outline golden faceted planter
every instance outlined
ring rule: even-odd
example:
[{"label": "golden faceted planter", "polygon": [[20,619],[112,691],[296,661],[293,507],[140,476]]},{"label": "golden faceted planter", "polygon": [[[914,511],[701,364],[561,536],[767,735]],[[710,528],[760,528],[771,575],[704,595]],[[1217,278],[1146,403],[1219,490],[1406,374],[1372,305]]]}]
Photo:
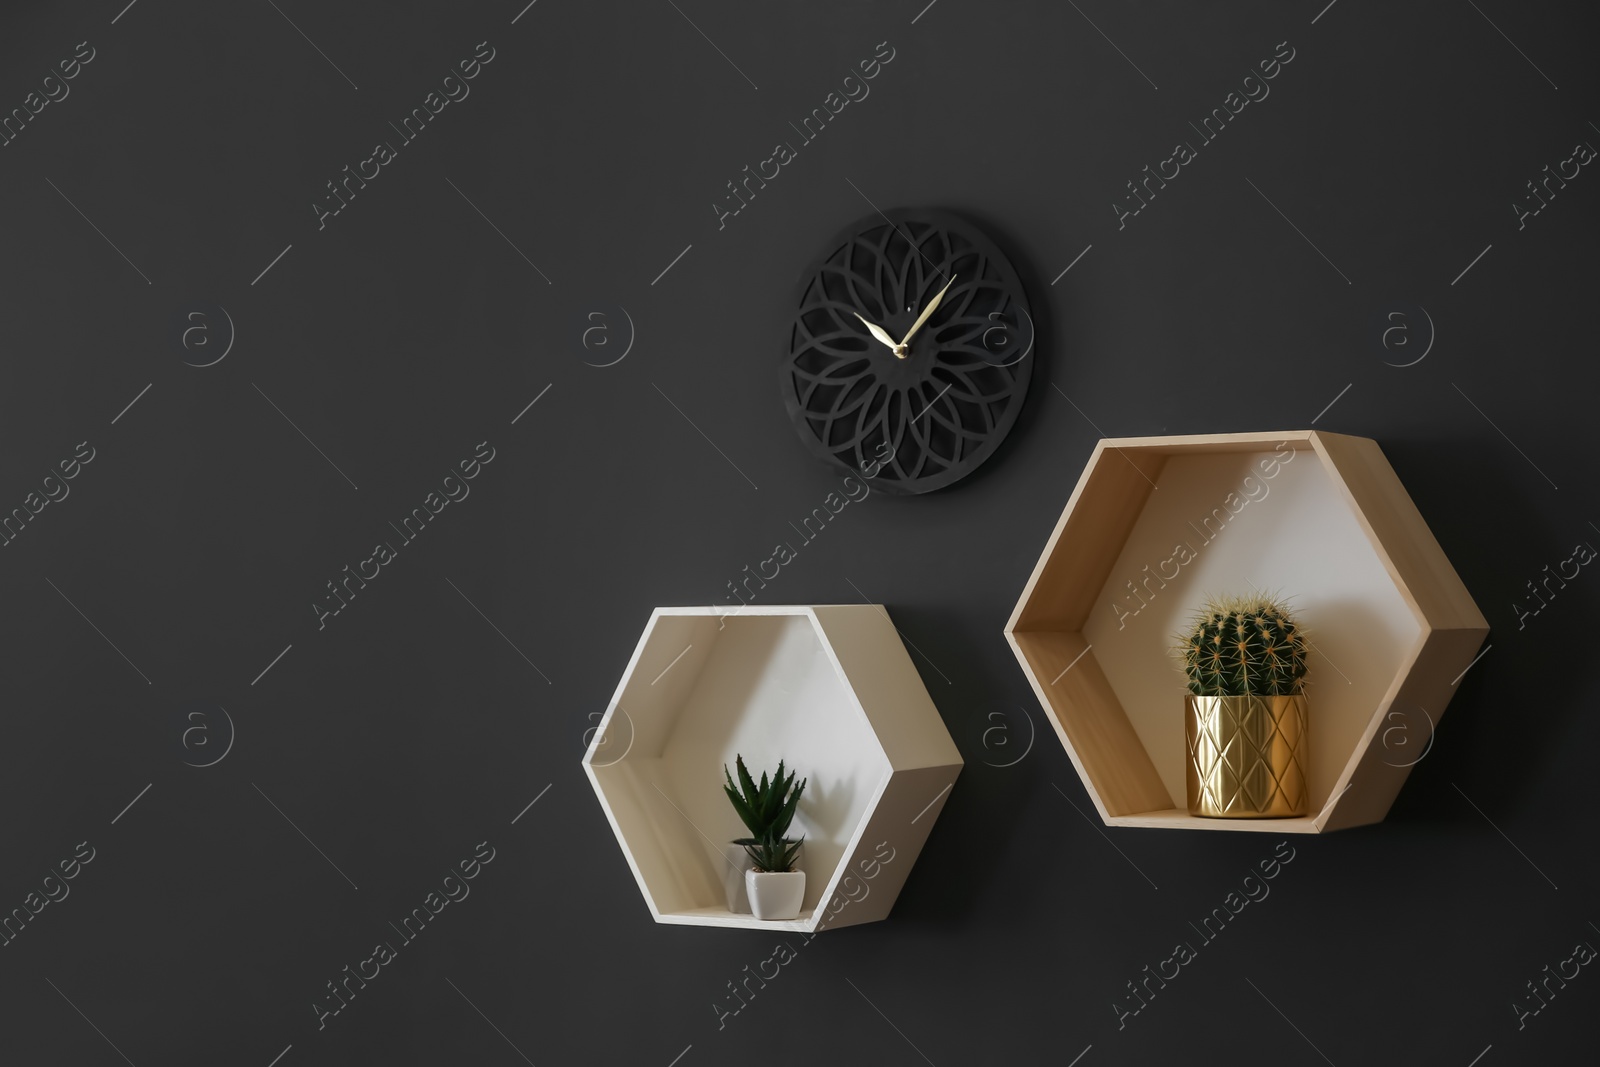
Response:
[{"label": "golden faceted planter", "polygon": [[1190,693],[1185,697],[1185,733],[1189,759],[1186,767],[1187,805],[1191,815],[1214,818],[1283,818],[1304,816],[1308,802],[1309,725],[1305,695],[1281,695],[1203,696]]},{"label": "golden faceted planter", "polygon": [[[1486,637],[1488,625],[1376,441],[1317,430],[1102,439],[1091,455],[1005,627],[1005,638],[1106,825],[1274,833],[1318,833],[1382,821],[1424,743],[1422,722],[1437,724]],[[1230,819],[1193,814],[1185,798],[1189,758],[1171,667],[1172,636],[1212,590],[1294,590],[1296,615],[1316,638],[1309,665],[1318,682],[1303,755],[1308,800],[1301,815]],[[1417,476],[1448,478],[1449,449],[1419,446],[1412,460]],[[1418,724],[1404,752],[1390,747],[1395,720]]]}]

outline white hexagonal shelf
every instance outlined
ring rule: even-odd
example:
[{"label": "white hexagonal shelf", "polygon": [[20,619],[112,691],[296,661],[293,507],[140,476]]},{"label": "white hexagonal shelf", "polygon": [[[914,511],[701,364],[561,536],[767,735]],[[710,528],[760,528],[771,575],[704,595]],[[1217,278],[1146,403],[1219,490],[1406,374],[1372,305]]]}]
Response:
[{"label": "white hexagonal shelf", "polygon": [[[584,766],[654,918],[661,923],[807,931],[885,919],[952,787],[963,762],[885,610],[877,605],[745,607],[731,614],[715,607],[656,608],[583,759]],[[723,770],[740,754],[756,775],[783,760],[808,782],[791,834],[806,838],[799,865],[808,875],[800,918],[766,922],[729,907],[728,882],[737,886],[742,875],[725,853],[728,842],[746,833],[723,791]]]}]

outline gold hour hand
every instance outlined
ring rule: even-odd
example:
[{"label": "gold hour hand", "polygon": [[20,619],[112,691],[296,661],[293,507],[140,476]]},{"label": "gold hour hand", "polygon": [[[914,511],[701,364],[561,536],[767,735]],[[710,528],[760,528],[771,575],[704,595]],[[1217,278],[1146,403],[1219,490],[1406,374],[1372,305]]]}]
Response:
[{"label": "gold hour hand", "polygon": [[882,343],[894,351],[897,356],[903,357],[903,345],[898,345],[886,331],[876,324],[866,319],[857,312],[852,313],[865,324],[872,335]]},{"label": "gold hour hand", "polygon": [[906,334],[897,348],[897,354],[904,349],[911,339],[939,307],[945,293],[956,280],[956,276],[952,276],[949,282],[933,297]]}]

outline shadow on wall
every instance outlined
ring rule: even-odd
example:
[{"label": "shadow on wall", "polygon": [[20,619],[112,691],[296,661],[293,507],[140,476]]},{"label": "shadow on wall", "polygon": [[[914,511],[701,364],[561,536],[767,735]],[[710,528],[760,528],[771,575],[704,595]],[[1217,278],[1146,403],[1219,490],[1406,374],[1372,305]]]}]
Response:
[{"label": "shadow on wall", "polygon": [[[1393,740],[1420,747],[1432,741],[1426,757],[1417,761],[1387,820],[1400,823],[1482,823],[1484,816],[1463,799],[1461,789],[1490,813],[1522,811],[1536,785],[1550,781],[1551,768],[1569,748],[1574,718],[1593,713],[1576,699],[1593,675],[1575,669],[1561,642],[1540,639],[1574,625],[1585,609],[1580,589],[1573,587],[1520,629],[1513,604],[1528,600],[1527,581],[1544,577],[1541,567],[1566,558],[1587,527],[1578,521],[1566,529],[1538,520],[1548,509],[1547,486],[1498,438],[1477,436],[1414,442],[1409,448],[1388,452],[1392,462],[1403,455],[1407,483],[1454,479],[1454,472],[1472,471],[1471,495],[1448,494],[1424,516],[1436,532],[1462,531],[1444,546],[1492,628],[1480,658],[1460,679],[1444,725],[1406,718]],[[1483,500],[1496,501],[1492,515],[1500,517],[1500,526],[1487,526]],[[1600,546],[1600,534],[1586,539]],[[1442,506],[1455,514],[1439,515]]]}]

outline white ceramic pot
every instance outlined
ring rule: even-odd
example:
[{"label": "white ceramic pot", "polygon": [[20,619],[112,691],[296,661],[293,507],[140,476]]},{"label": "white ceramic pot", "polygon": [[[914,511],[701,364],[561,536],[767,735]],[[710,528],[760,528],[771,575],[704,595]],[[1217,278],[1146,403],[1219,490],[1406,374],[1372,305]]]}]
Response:
[{"label": "white ceramic pot", "polygon": [[752,869],[745,872],[746,890],[751,910],[755,918],[762,920],[791,920],[798,918],[805,892],[806,876],[804,871],[768,872]]}]

